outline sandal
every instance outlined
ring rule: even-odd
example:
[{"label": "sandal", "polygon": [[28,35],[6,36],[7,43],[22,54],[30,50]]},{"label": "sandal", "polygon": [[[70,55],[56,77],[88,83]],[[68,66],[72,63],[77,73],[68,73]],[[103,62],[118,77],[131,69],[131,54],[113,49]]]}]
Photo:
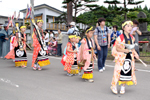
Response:
[{"label": "sandal", "polygon": [[110,87],[112,91],[114,94],[118,94],[117,88],[112,86]]},{"label": "sandal", "polygon": [[125,88],[126,87],[122,86],[121,85],[120,94],[124,94],[125,92]]}]

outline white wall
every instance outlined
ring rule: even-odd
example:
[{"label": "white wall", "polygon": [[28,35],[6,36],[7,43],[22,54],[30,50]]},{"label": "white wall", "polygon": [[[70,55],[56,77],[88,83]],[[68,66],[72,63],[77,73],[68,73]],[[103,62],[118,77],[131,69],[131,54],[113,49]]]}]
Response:
[{"label": "white wall", "polygon": [[45,11],[46,15],[53,16],[57,17],[58,15],[59,17],[60,13],[58,13],[52,10],[50,10],[46,8],[45,7]]}]

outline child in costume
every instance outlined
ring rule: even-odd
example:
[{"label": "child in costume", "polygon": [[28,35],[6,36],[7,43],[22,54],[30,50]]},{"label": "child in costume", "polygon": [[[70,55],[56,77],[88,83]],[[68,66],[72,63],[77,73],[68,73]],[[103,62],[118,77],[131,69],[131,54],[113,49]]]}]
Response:
[{"label": "child in costume", "polygon": [[77,65],[77,50],[75,50],[76,48],[75,43],[75,39],[76,35],[72,35],[74,34],[70,35],[69,36],[69,42],[67,43],[66,52],[66,57],[65,61],[64,70],[67,71],[67,75],[69,76],[73,76],[74,74],[78,74],[79,73]]},{"label": "child in costume", "polygon": [[[78,35],[76,35],[75,43],[77,52],[77,56],[78,55],[79,49],[81,45],[80,39],[82,38]],[[82,67],[78,67],[79,71],[79,75],[81,75]]]},{"label": "child in costume", "polygon": [[[44,40],[45,36],[44,36],[42,28],[43,24],[43,20],[37,20],[37,25],[39,32],[38,34],[36,27],[35,29],[34,27],[33,36],[32,34],[33,40],[33,45],[34,49],[33,54],[32,64],[33,70],[38,70],[36,69],[41,70],[43,69],[41,67],[51,64],[50,63],[48,56],[46,52],[47,51],[43,49],[45,44],[42,44],[42,41],[44,42]],[[40,36],[42,39],[41,41]]]},{"label": "child in costume", "polygon": [[125,92],[125,85],[131,85],[135,84],[136,85],[137,83],[135,75],[135,70],[134,72],[135,66],[135,62],[134,58],[135,56],[138,60],[139,58],[139,57],[135,50],[136,49],[129,50],[123,45],[126,44],[133,44],[135,40],[133,36],[131,34],[130,36],[131,29],[132,31],[133,22],[131,21],[124,21],[122,25],[123,33],[124,34],[122,34],[117,38],[112,51],[112,54],[115,58],[116,65],[115,63],[114,73],[111,85],[111,89],[113,93],[118,94],[117,86],[117,82],[120,86],[121,84],[120,94],[124,94]]},{"label": "child in costume", "polygon": [[93,74],[94,60],[93,58],[97,57],[96,56],[94,52],[94,46],[95,48],[94,42],[92,38],[94,31],[93,32],[93,27],[89,28],[89,26],[86,30],[85,35],[86,33],[86,37],[83,39],[82,39],[81,43],[81,47],[79,48],[79,52],[78,61],[86,60],[85,65],[83,68],[84,72],[83,76],[81,77],[84,79],[86,80],[84,81],[94,82],[93,78]]},{"label": "child in costume", "polygon": [[[27,66],[27,61],[26,46],[26,36],[25,32],[26,30],[26,26],[21,26],[20,29],[21,30],[20,33],[16,33],[16,37],[13,38],[13,43],[12,41],[13,45],[12,43],[13,48],[12,49],[5,57],[7,59],[15,59],[15,66],[17,67],[21,66],[22,68],[26,68]],[[22,42],[23,46],[23,50],[20,49],[20,45],[19,42]],[[17,36],[20,35],[22,36]]]}]

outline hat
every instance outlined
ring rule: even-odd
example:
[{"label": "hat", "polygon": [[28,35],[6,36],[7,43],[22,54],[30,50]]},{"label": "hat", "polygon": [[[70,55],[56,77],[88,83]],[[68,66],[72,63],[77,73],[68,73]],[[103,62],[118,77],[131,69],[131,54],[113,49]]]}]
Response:
[{"label": "hat", "polygon": [[89,27],[87,28],[85,33],[88,33],[90,31],[95,31],[93,29],[93,25],[92,27]]},{"label": "hat", "polygon": [[27,27],[25,26],[21,26],[20,29],[25,28]]},{"label": "hat", "polygon": [[75,26],[75,22],[72,22],[69,24]]},{"label": "hat", "polygon": [[44,22],[43,20],[37,20],[37,24],[39,22],[45,23]]},{"label": "hat", "polygon": [[126,21],[122,24],[122,28],[123,27],[128,24],[134,25],[133,24],[133,22],[131,21]]}]

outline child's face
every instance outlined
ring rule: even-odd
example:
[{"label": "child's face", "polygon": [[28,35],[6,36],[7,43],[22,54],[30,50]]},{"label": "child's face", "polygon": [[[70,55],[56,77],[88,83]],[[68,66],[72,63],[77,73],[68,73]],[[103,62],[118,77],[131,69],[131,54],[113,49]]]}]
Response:
[{"label": "child's face", "polygon": [[38,27],[42,28],[41,27],[43,26],[43,22],[39,22],[37,23]]},{"label": "child's face", "polygon": [[126,33],[130,33],[133,27],[131,23],[130,23],[126,25],[123,29]]},{"label": "child's face", "polygon": [[75,42],[75,37],[71,38],[70,39],[71,42]]},{"label": "child's face", "polygon": [[79,38],[76,38],[76,43],[79,43]]},{"label": "child's face", "polygon": [[52,39],[53,42],[56,40]]},{"label": "child's face", "polygon": [[26,31],[26,28],[21,28],[21,31],[24,32]]},{"label": "child's face", "polygon": [[92,38],[94,31],[88,31],[90,32],[86,33],[87,37]]}]

